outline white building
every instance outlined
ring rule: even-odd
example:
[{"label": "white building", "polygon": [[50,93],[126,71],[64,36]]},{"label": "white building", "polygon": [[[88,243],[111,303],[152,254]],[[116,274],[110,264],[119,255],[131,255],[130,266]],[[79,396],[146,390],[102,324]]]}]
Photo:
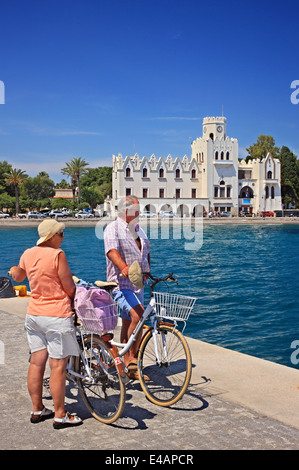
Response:
[{"label": "white building", "polygon": [[237,216],[240,211],[256,213],[265,210],[281,210],[280,179],[280,162],[269,154],[263,161],[254,160],[247,163],[243,160],[239,162],[238,155],[238,139],[227,137],[225,117],[206,117],[203,121],[203,135],[192,142],[191,147],[192,151],[190,160],[186,155],[182,158],[172,158],[169,154],[166,159],[154,156],[140,158],[138,154],[123,158],[121,154],[117,156],[113,155],[113,170],[111,211],[114,216],[117,211],[117,201],[123,196],[132,194],[139,198],[141,210],[149,210],[156,213],[169,210],[180,216],[202,215],[203,211],[227,212]]}]

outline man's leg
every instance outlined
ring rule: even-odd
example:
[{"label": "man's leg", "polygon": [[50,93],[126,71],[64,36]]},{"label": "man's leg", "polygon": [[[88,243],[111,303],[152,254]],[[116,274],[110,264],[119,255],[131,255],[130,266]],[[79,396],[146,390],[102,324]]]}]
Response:
[{"label": "man's leg", "polygon": [[[123,318],[122,321],[121,337],[121,341],[126,343],[131,335],[135,329],[144,311],[144,307],[140,304],[132,308],[129,313],[132,320],[130,320]],[[126,355],[125,359],[125,365],[127,365],[134,360],[136,354],[138,350],[142,333],[142,329],[138,335],[135,341]]]}]

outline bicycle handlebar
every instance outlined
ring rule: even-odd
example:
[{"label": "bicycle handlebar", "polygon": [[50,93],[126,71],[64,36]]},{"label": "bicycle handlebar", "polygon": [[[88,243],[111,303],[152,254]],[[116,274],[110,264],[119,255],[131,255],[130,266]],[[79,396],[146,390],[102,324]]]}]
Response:
[{"label": "bicycle handlebar", "polygon": [[169,273],[165,278],[160,278],[156,277],[149,273],[142,273],[144,274],[154,281],[150,286],[151,293],[152,293],[154,288],[158,283],[163,282],[170,281],[168,282],[174,281],[178,286],[178,282],[177,280],[173,275],[173,273]]}]

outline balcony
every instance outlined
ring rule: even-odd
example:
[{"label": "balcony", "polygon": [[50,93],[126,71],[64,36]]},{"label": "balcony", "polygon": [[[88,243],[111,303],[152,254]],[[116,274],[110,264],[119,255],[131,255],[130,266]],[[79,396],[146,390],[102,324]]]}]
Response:
[{"label": "balcony", "polygon": [[233,160],[225,160],[217,159],[219,160],[214,159],[213,162],[214,165],[227,166],[233,165],[234,164]]}]

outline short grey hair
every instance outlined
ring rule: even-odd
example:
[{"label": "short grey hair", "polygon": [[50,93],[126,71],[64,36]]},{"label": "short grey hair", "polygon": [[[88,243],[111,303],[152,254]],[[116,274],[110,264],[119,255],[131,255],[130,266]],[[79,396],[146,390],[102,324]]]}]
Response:
[{"label": "short grey hair", "polygon": [[132,195],[128,196],[126,196],[120,199],[118,203],[118,214],[121,215],[125,213],[126,209],[127,209],[133,205],[136,204],[136,200],[139,205],[139,203],[138,199],[136,196]]}]

